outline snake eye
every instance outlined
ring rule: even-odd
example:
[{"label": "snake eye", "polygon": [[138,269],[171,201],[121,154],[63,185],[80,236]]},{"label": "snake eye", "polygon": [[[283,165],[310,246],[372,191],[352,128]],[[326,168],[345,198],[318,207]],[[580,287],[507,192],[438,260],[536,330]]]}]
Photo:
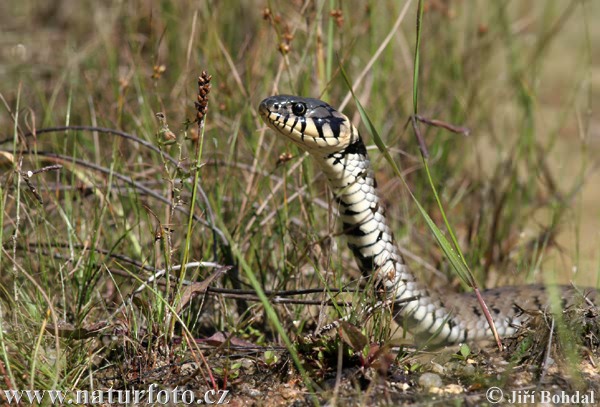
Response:
[{"label": "snake eye", "polygon": [[292,108],[292,112],[297,116],[303,116],[306,112],[307,109],[305,104],[300,102],[296,102],[298,103],[293,104]]}]

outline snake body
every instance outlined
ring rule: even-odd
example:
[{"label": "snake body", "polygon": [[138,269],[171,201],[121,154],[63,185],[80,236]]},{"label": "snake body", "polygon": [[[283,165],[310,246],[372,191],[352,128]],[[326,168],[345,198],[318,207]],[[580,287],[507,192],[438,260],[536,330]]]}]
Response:
[{"label": "snake body", "polygon": [[[339,205],[339,215],[346,238],[361,270],[367,276],[373,276],[379,287],[383,288],[387,298],[402,304],[397,318],[407,325],[413,335],[440,343],[451,343],[482,340],[490,338],[492,333],[475,295],[471,293],[436,295],[417,281],[409,269],[396,245],[377,191],[376,181],[365,146],[358,131],[348,118],[328,104],[317,99],[286,95],[278,95],[262,100],[258,110],[265,123],[277,133],[297,145],[315,158],[318,165],[327,178],[335,199]],[[500,337],[513,334],[528,316],[522,310],[543,309],[548,304],[546,289],[541,284],[485,290],[481,293],[488,306]],[[574,287],[560,287],[563,300],[563,306],[567,306],[575,297],[582,298]],[[595,297],[596,292],[592,291],[589,296]]]}]

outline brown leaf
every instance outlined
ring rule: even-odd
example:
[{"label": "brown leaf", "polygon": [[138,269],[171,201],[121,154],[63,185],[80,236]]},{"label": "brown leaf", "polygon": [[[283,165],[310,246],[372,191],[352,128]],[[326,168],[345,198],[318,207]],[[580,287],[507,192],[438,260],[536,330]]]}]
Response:
[{"label": "brown leaf", "polygon": [[359,352],[363,350],[367,344],[368,340],[366,336],[362,333],[360,329],[353,325],[345,321],[341,321],[339,329],[339,333],[342,340],[352,348],[355,352]]},{"label": "brown leaf", "polygon": [[203,281],[193,283],[185,288],[182,294],[180,303],[178,305],[176,311],[178,315],[181,311],[181,310],[185,308],[189,302],[199,294],[204,294],[212,282],[226,272],[232,268],[231,266],[224,266],[218,268],[212,273]]},{"label": "brown leaf", "polygon": [[254,349],[257,348],[257,345],[251,342],[244,340],[223,332],[217,332],[208,338],[196,339],[196,342],[205,343],[215,347],[224,345],[228,343],[236,347],[241,348],[250,348]]}]

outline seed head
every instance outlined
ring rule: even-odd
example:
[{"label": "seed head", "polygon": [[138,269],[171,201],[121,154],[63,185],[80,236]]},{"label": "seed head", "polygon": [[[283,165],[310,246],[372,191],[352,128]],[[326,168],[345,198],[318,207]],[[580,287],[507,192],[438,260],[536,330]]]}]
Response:
[{"label": "seed head", "polygon": [[210,92],[211,86],[210,82],[213,77],[206,72],[207,71],[203,71],[198,79],[198,92],[197,101],[195,102],[195,106],[197,110],[197,114],[196,123],[200,124],[204,119],[208,106],[208,96]]}]

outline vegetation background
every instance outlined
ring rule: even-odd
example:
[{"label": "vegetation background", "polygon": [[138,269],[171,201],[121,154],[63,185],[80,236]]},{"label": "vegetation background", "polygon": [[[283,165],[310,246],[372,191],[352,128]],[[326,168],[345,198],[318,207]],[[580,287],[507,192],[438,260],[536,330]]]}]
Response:
[{"label": "vegetation background", "polygon": [[[299,150],[278,140],[261,122],[255,108],[264,97],[281,92],[322,98],[341,108],[358,124],[359,118],[339,69],[343,65],[358,96],[402,169],[412,190],[440,226],[442,221],[426,179],[413,134],[404,127],[411,112],[416,1],[116,1],[20,1],[0,3],[0,144],[0,322],[1,377],[10,389],[72,389],[108,386],[109,377],[125,386],[157,379],[149,373],[205,355],[211,363],[199,364],[211,387],[242,379],[245,367],[206,348],[191,358],[187,352],[200,346],[192,340],[224,332],[259,346],[283,344],[342,314],[358,313],[373,294],[336,295],[336,289],[355,288],[360,276],[336,224],[324,179]],[[469,263],[482,286],[559,281],[597,287],[600,276],[600,176],[597,170],[600,147],[600,123],[591,108],[599,103],[600,53],[599,4],[593,1],[425,1],[421,55],[420,114],[471,129],[468,138],[423,125],[433,177]],[[452,273],[411,201],[376,150],[371,151],[379,182],[398,239],[415,270],[430,284],[461,291],[461,282]],[[198,75],[204,70],[213,77],[203,132],[195,124]],[[281,292],[270,311],[253,296],[253,280],[267,292],[316,288],[318,292],[299,297]],[[188,301],[182,281],[203,281],[210,275],[213,290],[205,301]],[[136,137],[132,140],[101,131],[65,130],[41,133],[42,128],[80,125],[115,129]],[[154,272],[164,269],[172,278],[153,282],[130,302],[131,293]],[[282,357],[258,352],[249,356],[265,370],[281,363]],[[367,337],[386,338],[393,327],[377,324],[362,329]],[[317,304],[330,299],[353,301],[353,306],[328,312]],[[311,371],[315,381],[337,366],[314,357],[319,368]],[[179,373],[161,373],[170,386]],[[202,262],[201,267],[172,268],[193,261]],[[162,111],[166,123],[155,116]]]}]

